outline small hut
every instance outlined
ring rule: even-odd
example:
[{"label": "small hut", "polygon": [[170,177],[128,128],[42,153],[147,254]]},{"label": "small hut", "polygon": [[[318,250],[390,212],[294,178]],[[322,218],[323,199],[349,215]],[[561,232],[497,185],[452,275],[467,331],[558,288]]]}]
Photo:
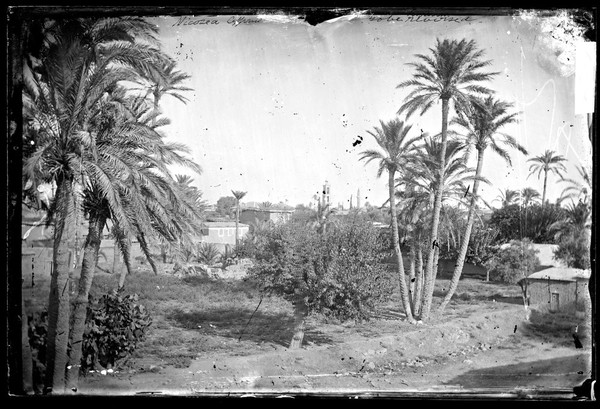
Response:
[{"label": "small hut", "polygon": [[572,268],[562,267],[553,267],[532,274],[527,277],[520,280],[519,283],[523,291],[524,298],[529,306],[538,308],[545,311],[556,312],[560,311],[567,312],[584,310],[586,304],[586,300],[589,296],[588,284],[590,276],[590,271]]}]

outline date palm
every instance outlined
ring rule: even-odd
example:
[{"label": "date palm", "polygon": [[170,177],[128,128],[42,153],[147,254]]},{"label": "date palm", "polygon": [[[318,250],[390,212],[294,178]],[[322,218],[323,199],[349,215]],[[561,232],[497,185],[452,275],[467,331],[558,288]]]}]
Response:
[{"label": "date palm", "polygon": [[528,187],[521,189],[520,196],[520,201],[522,206],[527,208],[528,207],[539,200],[540,196],[539,192],[533,188],[529,187]]},{"label": "date palm", "polygon": [[364,150],[361,154],[360,160],[366,160],[365,165],[374,160],[378,162],[377,178],[381,176],[386,170],[388,174],[388,184],[393,246],[395,251],[402,303],[407,319],[411,323],[417,323],[412,313],[405,276],[403,260],[399,242],[398,221],[395,194],[395,177],[397,173],[403,171],[414,152],[414,145],[422,136],[408,138],[408,134],[412,127],[397,118],[388,122],[380,121],[380,127],[374,127],[373,131],[367,131],[375,140],[379,146],[379,149]]},{"label": "date palm", "polygon": [[479,100],[467,114],[461,113],[451,122],[466,130],[465,142],[469,150],[476,149],[476,171],[470,198],[470,202],[465,230],[452,278],[447,292],[439,308],[440,313],[444,310],[455,292],[462,273],[474,222],[474,216],[477,206],[480,177],[482,172],[485,151],[489,148],[493,152],[500,156],[510,167],[512,163],[509,149],[517,150],[526,155],[528,151],[513,137],[501,131],[506,126],[517,122],[517,113],[511,112],[513,104],[490,97]]},{"label": "date palm", "polygon": [[495,200],[500,201],[501,205],[502,209],[503,208],[515,203],[518,199],[519,195],[519,191],[509,189],[505,189],[504,191],[501,190],[499,195],[497,196]]},{"label": "date palm", "polygon": [[[53,272],[50,285],[46,380],[46,389],[60,393],[64,391],[69,329],[69,291],[62,291],[69,283],[69,249],[72,245],[73,231],[82,204],[76,193],[77,185],[82,186],[82,155],[84,148],[81,143],[83,135],[89,135],[90,112],[102,97],[113,90],[120,81],[136,81],[147,72],[149,66],[165,59],[163,54],[155,47],[157,30],[155,26],[139,18],[105,18],[101,19],[78,19],[45,22],[41,49],[37,51],[40,63],[29,67],[23,97],[24,119],[28,124],[27,128],[36,134],[36,148],[26,160],[23,171],[37,182],[55,181],[57,186],[56,196],[49,213],[49,221],[54,222],[54,237]],[[144,38],[145,43],[137,42],[139,38]]]},{"label": "date palm", "polygon": [[563,163],[567,160],[561,155],[556,155],[554,151],[550,150],[546,150],[543,154],[529,159],[528,162],[532,162],[529,169],[529,174],[527,178],[533,174],[537,174],[538,180],[543,172],[544,178],[542,198],[542,207],[546,202],[547,183],[548,173],[553,173],[561,178],[563,177],[562,172],[566,172],[566,168]]},{"label": "date palm", "polygon": [[[434,204],[430,238],[430,243],[437,241],[442,201],[443,171],[447,139],[450,103],[454,103],[455,110],[469,109],[473,95],[492,94],[491,90],[480,84],[491,79],[498,73],[480,71],[492,63],[488,60],[482,60],[485,51],[478,49],[475,40],[441,40],[437,39],[434,47],[430,49],[431,55],[416,54],[417,62],[408,64],[416,70],[413,78],[399,84],[397,88],[412,88],[397,113],[405,112],[408,119],[414,113],[424,114],[441,99],[442,105],[441,142],[442,146],[439,158],[440,187],[438,189]],[[422,312],[422,319],[428,319],[433,293],[433,284],[434,252],[430,249],[427,260],[425,275],[424,298],[425,303]]]},{"label": "date palm", "polygon": [[236,209],[235,230],[235,237],[236,249],[238,248],[239,244],[239,224],[240,206],[240,202],[243,197],[247,194],[247,192],[241,191],[233,191],[232,189],[232,193],[236,201]]},{"label": "date palm", "polygon": [[563,189],[559,202],[561,202],[567,199],[579,199],[586,203],[591,199],[592,186],[590,174],[592,174],[583,166],[578,166],[577,169],[581,180],[577,180],[572,178],[562,178],[561,181],[567,183],[567,187]]}]

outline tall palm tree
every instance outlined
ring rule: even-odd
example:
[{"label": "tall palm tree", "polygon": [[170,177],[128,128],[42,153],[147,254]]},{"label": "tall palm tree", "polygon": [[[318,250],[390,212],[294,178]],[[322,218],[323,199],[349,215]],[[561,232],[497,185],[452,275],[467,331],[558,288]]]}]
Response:
[{"label": "tall palm tree", "polygon": [[[437,39],[435,46],[430,49],[432,55],[416,54],[419,62],[409,63],[416,71],[412,79],[400,83],[396,88],[412,88],[397,113],[406,112],[407,118],[417,111],[422,115],[428,111],[438,100],[442,101],[441,148],[439,160],[440,183],[434,203],[430,239],[431,244],[435,243],[438,238],[438,232],[442,202],[443,171],[446,146],[450,104],[452,100],[456,110],[468,109],[473,95],[482,94],[492,94],[491,90],[479,84],[484,81],[492,79],[497,73],[480,71],[490,65],[491,61],[482,60],[485,51],[477,49],[476,41]],[[425,293],[425,303],[422,312],[422,319],[428,319],[433,293],[433,285],[434,251],[430,247],[426,265],[424,289]]]},{"label": "tall palm tree", "polygon": [[239,224],[240,206],[240,202],[243,197],[247,194],[247,192],[241,191],[233,191],[232,189],[232,193],[236,201],[236,206],[235,233],[236,237],[235,238],[236,248],[238,247],[239,243]]},{"label": "tall palm tree", "polygon": [[539,200],[540,196],[539,192],[533,188],[529,187],[528,187],[521,189],[520,196],[520,201],[522,206],[527,208],[528,207]]},{"label": "tall palm tree", "polygon": [[452,122],[467,130],[465,141],[469,149],[476,149],[476,175],[470,195],[470,202],[465,231],[462,237],[462,241],[452,278],[447,292],[439,308],[440,313],[444,310],[456,290],[462,272],[474,221],[474,214],[477,207],[479,184],[483,166],[484,154],[488,147],[506,161],[508,165],[512,165],[509,149],[515,149],[526,155],[528,151],[517,142],[515,138],[500,131],[504,127],[517,121],[517,113],[510,113],[513,104],[499,100],[491,96],[479,101],[467,115],[461,113]]},{"label": "tall palm tree", "polygon": [[519,195],[519,192],[515,190],[507,189],[503,190],[505,191],[500,190],[500,194],[496,197],[495,201],[500,201],[502,208],[503,208],[515,203],[518,199]]},{"label": "tall palm tree", "polygon": [[401,119],[396,118],[386,123],[380,120],[380,127],[374,127],[373,131],[367,131],[376,141],[380,149],[366,150],[361,153],[360,160],[366,160],[366,165],[374,160],[379,162],[377,173],[377,177],[381,176],[384,171],[388,171],[388,183],[392,233],[392,238],[397,264],[397,272],[399,279],[402,304],[409,323],[417,323],[411,311],[409,296],[406,283],[402,253],[400,248],[395,193],[395,179],[396,173],[404,169],[414,151],[414,143],[422,137],[420,136],[408,139],[407,135],[412,126],[404,123]]},{"label": "tall palm tree", "polygon": [[561,178],[561,182],[568,183],[568,187],[564,188],[559,199],[559,203],[567,199],[579,199],[586,203],[588,203],[591,198],[592,187],[591,178],[591,172],[587,170],[584,166],[578,166],[577,169],[580,177],[579,181],[572,178]]},{"label": "tall palm tree", "polygon": [[[29,69],[23,101],[25,116],[38,135],[39,142],[25,165],[25,171],[36,175],[35,181],[55,181],[57,185],[56,196],[48,219],[54,223],[54,264],[49,301],[49,315],[46,378],[47,389],[58,392],[64,391],[69,327],[69,291],[62,291],[69,281],[69,249],[72,245],[73,230],[81,202],[76,196],[76,185],[81,186],[83,177],[81,172],[82,136],[89,135],[90,111],[107,92],[111,92],[119,81],[136,81],[147,72],[149,66],[165,59],[164,55],[156,46],[157,27],[140,18],[121,18],[82,19],[46,22],[39,64]],[[137,42],[141,37],[147,42]]]},{"label": "tall palm tree", "polygon": [[553,173],[561,178],[563,177],[562,172],[566,172],[566,168],[563,163],[567,160],[561,155],[556,155],[554,151],[550,150],[546,150],[543,154],[529,159],[528,162],[532,162],[529,169],[529,174],[527,178],[536,173],[537,173],[538,180],[543,172],[544,174],[544,178],[542,198],[542,206],[546,204],[547,181],[548,173]]},{"label": "tall palm tree", "polygon": [[[412,266],[418,264],[420,265],[414,281],[414,292],[412,296],[415,315],[421,310],[423,278],[420,273],[422,265],[422,251],[426,245],[422,242],[425,236],[424,228],[425,223],[432,221],[428,214],[433,207],[437,189],[439,185],[438,159],[442,144],[434,138],[423,135],[424,141],[418,148],[405,172],[396,181],[396,197],[402,201],[401,212],[405,227],[408,231],[413,243],[410,254],[411,274],[410,281],[413,282],[412,271]],[[452,199],[460,202],[468,183],[473,180],[474,169],[468,168],[465,163],[463,155],[465,146],[457,140],[449,140],[445,154],[445,168],[443,174],[444,180],[442,198],[442,203]],[[438,260],[433,260],[435,266]]]}]

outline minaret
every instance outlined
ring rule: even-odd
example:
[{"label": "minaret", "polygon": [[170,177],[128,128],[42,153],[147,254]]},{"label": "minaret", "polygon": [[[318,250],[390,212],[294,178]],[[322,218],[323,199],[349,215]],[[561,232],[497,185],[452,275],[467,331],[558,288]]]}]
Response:
[{"label": "minaret", "polygon": [[322,203],[324,208],[330,205],[330,186],[327,180],[326,180],[324,185],[323,186],[322,199],[323,197]]},{"label": "minaret", "polygon": [[351,195],[350,198],[350,209],[354,208],[353,207],[353,195]]},{"label": "minaret", "polygon": [[360,189],[358,189],[357,192],[357,209],[360,209],[361,208],[360,197]]}]

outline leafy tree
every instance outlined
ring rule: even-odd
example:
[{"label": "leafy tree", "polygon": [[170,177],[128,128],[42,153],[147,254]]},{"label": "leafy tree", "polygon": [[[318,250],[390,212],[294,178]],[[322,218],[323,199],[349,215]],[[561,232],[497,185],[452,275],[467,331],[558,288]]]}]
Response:
[{"label": "leafy tree", "polygon": [[422,137],[420,136],[410,139],[407,136],[412,126],[396,118],[388,122],[380,121],[380,127],[375,127],[373,131],[367,131],[376,141],[380,149],[374,150],[366,150],[361,153],[360,160],[366,160],[366,164],[374,160],[379,161],[377,177],[380,177],[386,170],[388,174],[388,183],[393,245],[396,257],[398,279],[400,284],[400,290],[403,307],[408,321],[412,323],[417,323],[412,313],[405,276],[402,253],[400,248],[395,193],[395,176],[398,171],[402,171],[409,160],[410,156],[414,154],[414,143]]},{"label": "leafy tree", "polygon": [[516,240],[511,242],[508,246],[504,247],[499,251],[487,262],[486,266],[490,272],[490,278],[495,281],[499,281],[512,284],[516,284],[519,280],[532,274],[540,263],[536,254],[540,251],[534,249],[530,240],[525,239],[521,241]]},{"label": "leafy tree", "polygon": [[532,162],[529,169],[530,172],[528,177],[534,174],[537,174],[538,180],[543,172],[544,178],[542,198],[542,206],[546,205],[547,178],[549,173],[553,173],[562,178],[562,172],[566,172],[566,169],[563,163],[567,160],[561,155],[556,155],[556,152],[547,149],[543,154],[529,159],[528,162]]},{"label": "leafy tree", "polygon": [[235,197],[231,196],[227,196],[219,198],[216,204],[216,209],[218,213],[222,216],[230,216],[236,204],[236,200]]},{"label": "leafy tree", "polygon": [[[439,99],[442,103],[441,143],[442,147],[438,161],[440,174],[439,183],[434,203],[430,237],[432,245],[438,238],[438,232],[442,202],[444,162],[447,142],[450,102],[454,101],[455,111],[469,109],[473,95],[492,94],[491,90],[479,84],[492,79],[497,73],[480,71],[492,62],[482,60],[485,51],[477,49],[476,41],[438,39],[434,47],[430,49],[431,55],[416,54],[417,62],[408,64],[416,69],[412,79],[400,83],[397,88],[412,88],[411,92],[405,97],[398,113],[406,112],[407,118],[417,111],[422,114],[428,111]],[[425,295],[421,318],[428,319],[433,293],[434,278],[433,274],[435,251],[429,250],[426,267],[424,291]]]},{"label": "leafy tree", "polygon": [[480,177],[482,172],[485,151],[489,148],[503,159],[510,165],[512,164],[508,149],[515,149],[526,155],[528,151],[517,142],[515,138],[502,132],[502,128],[517,121],[517,114],[510,112],[513,105],[490,96],[479,101],[473,105],[473,109],[466,115],[461,112],[453,122],[466,130],[465,142],[469,149],[475,149],[477,162],[474,182],[470,195],[470,202],[466,225],[460,249],[448,291],[439,307],[439,311],[443,311],[451,299],[458,285],[463,268],[469,245],[470,237],[474,221],[474,214],[477,207]]}]

